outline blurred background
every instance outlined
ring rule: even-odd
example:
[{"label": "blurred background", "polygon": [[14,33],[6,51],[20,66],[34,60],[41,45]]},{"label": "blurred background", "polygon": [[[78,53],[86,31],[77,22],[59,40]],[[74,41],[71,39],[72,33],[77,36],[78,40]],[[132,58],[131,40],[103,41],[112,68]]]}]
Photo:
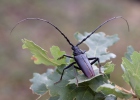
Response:
[{"label": "blurred background", "polygon": [[[130,32],[127,31],[127,27],[125,22],[121,19],[114,20],[98,30],[98,32],[104,32],[108,35],[118,34],[120,38],[120,41],[116,43],[116,44],[109,48],[109,51],[115,53],[118,57],[112,60],[115,65],[115,70],[112,74],[111,80],[120,86],[124,87],[129,90],[130,88],[123,80],[121,76],[123,73],[120,66],[122,60],[121,59],[126,51],[128,45],[132,45],[136,51],[140,51],[140,27],[139,29],[140,23],[140,0],[0,0],[0,100],[35,100],[38,96],[32,93],[32,92],[29,88],[31,84],[29,81],[33,76],[33,72],[43,73],[52,66],[47,67],[43,65],[35,65],[31,59],[31,55],[29,51],[21,48],[22,44],[21,39],[25,38],[29,39],[33,41],[40,46],[48,51],[51,46],[54,45],[59,46],[63,50],[67,52],[67,54],[71,55],[72,51],[69,45],[66,41],[54,28],[47,24],[43,22],[34,20],[29,20],[20,24],[16,28],[12,33],[12,35],[9,34],[11,30],[17,22],[25,18],[30,17],[36,17],[43,18],[48,20],[58,27],[61,31],[65,33],[68,38],[75,44],[77,43],[73,36],[75,32],[81,32],[79,33],[89,32],[93,31],[96,27],[106,20],[112,17],[117,16],[122,16],[128,20],[130,27]],[[85,50],[89,50],[86,45],[82,44],[81,48]],[[42,100],[45,100],[45,96]]]}]

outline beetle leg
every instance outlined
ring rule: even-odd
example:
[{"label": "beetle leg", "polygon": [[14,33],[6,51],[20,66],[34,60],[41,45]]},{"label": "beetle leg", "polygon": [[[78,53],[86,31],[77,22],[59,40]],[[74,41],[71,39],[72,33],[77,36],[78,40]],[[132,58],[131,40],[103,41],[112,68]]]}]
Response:
[{"label": "beetle leg", "polygon": [[82,69],[76,66],[73,67],[80,70]]},{"label": "beetle leg", "polygon": [[55,84],[59,83],[61,81],[65,70],[69,68],[74,64],[77,62],[74,62],[64,68],[61,75],[60,80],[54,83]]},{"label": "beetle leg", "polygon": [[90,60],[95,60],[91,62],[91,66],[92,65],[97,61],[99,66],[99,73],[103,73],[101,71],[101,66],[99,58],[95,57],[91,58],[87,58]]},{"label": "beetle leg", "polygon": [[95,60],[99,58],[96,57],[92,57],[94,58],[88,58],[88,60],[94,60],[95,58]]},{"label": "beetle leg", "polygon": [[60,57],[56,60],[59,60],[65,57],[71,58],[75,58],[67,55],[64,55]]}]

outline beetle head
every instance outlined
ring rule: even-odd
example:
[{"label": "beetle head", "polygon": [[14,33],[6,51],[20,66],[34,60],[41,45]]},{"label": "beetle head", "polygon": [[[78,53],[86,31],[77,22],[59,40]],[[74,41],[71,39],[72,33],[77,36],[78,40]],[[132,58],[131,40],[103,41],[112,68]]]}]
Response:
[{"label": "beetle head", "polygon": [[82,54],[86,53],[84,52],[86,51],[84,51],[78,48],[80,47],[77,46],[72,46],[73,54],[75,56]]}]

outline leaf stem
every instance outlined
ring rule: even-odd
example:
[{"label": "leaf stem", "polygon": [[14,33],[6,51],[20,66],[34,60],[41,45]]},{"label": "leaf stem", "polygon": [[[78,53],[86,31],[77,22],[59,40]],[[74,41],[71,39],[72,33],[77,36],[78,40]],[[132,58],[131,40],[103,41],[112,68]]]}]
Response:
[{"label": "leaf stem", "polygon": [[[116,88],[126,93],[128,93],[132,95],[134,97],[132,98],[137,98],[136,94],[132,91],[127,90],[117,85],[115,85],[115,89]],[[139,98],[139,100],[140,100],[140,99]]]}]

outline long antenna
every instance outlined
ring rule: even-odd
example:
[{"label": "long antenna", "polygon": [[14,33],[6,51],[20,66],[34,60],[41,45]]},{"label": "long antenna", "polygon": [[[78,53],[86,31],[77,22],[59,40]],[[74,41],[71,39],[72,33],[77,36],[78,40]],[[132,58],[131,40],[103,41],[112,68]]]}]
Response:
[{"label": "long antenna", "polygon": [[15,29],[17,25],[27,20],[37,20],[45,22],[49,24],[54,27],[54,28],[60,32],[70,45],[73,47],[73,45],[69,40],[64,34],[64,33],[61,32],[60,29],[59,29],[54,25],[48,21],[44,19],[38,18],[26,18],[22,20],[17,23],[12,29],[10,33],[11,34],[14,29]]},{"label": "long antenna", "polygon": [[105,24],[109,22],[110,21],[111,21],[115,19],[121,18],[125,21],[126,21],[128,28],[128,32],[129,30],[129,25],[127,20],[121,16],[116,16],[118,17],[114,17],[109,19],[104,22],[99,26],[89,35],[76,45],[77,46],[81,44],[82,43],[93,34],[101,27]]}]

